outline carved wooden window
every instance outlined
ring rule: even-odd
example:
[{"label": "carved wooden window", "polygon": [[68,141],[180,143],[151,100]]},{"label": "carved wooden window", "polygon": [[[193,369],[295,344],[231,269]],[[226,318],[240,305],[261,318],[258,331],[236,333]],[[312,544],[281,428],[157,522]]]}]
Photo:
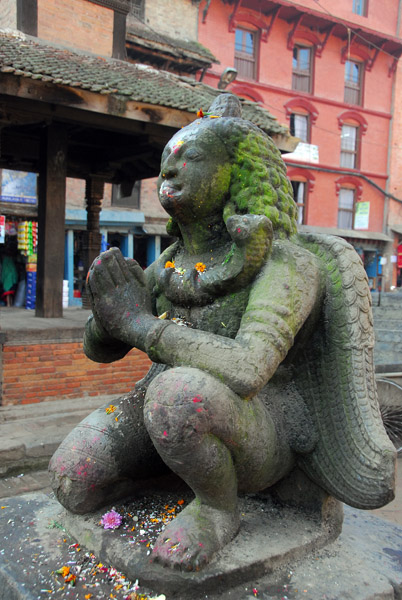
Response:
[{"label": "carved wooden window", "polygon": [[358,167],[359,134],[359,126],[343,124],[341,132],[341,149],[340,166],[354,169]]},{"label": "carved wooden window", "polygon": [[290,116],[290,134],[300,139],[301,142],[310,143],[310,137],[309,116],[305,114],[292,113]]},{"label": "carved wooden window", "polygon": [[355,189],[345,188],[340,188],[339,192],[338,213],[338,228],[343,229],[353,229],[354,223],[354,215],[355,193]]},{"label": "carved wooden window", "polygon": [[354,14],[360,15],[363,16],[367,16],[367,8],[368,0],[353,0],[353,7],[352,9]]},{"label": "carved wooden window", "polygon": [[118,184],[113,184],[112,191],[112,206],[125,208],[138,209],[140,208],[140,195],[141,183],[142,182],[138,181],[133,184],[133,182],[125,182]]},{"label": "carved wooden window", "polygon": [[240,78],[251,79],[256,79],[257,33],[253,31],[237,28],[235,31],[235,51],[234,66],[237,71]]},{"label": "carved wooden window", "polygon": [[307,183],[304,181],[297,181],[291,180],[291,184],[293,189],[294,200],[297,206],[297,217],[296,217],[298,225],[305,224],[306,218],[307,189]]},{"label": "carved wooden window", "polygon": [[130,0],[130,14],[139,19],[143,21],[144,20],[145,4],[145,0]]},{"label": "carved wooden window", "polygon": [[363,64],[359,62],[351,60],[346,60],[345,65],[345,71],[344,102],[346,103],[360,105],[362,97]]},{"label": "carved wooden window", "polygon": [[307,92],[311,92],[312,86],[312,59],[313,51],[311,47],[295,45],[293,49],[292,72],[292,89]]}]

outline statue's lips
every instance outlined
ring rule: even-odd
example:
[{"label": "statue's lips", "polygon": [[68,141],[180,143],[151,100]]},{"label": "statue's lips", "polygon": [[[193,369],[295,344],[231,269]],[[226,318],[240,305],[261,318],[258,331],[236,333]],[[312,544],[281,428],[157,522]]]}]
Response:
[{"label": "statue's lips", "polygon": [[160,195],[164,197],[165,198],[175,198],[179,196],[181,192],[179,188],[173,186],[167,182],[163,182],[160,188]]}]

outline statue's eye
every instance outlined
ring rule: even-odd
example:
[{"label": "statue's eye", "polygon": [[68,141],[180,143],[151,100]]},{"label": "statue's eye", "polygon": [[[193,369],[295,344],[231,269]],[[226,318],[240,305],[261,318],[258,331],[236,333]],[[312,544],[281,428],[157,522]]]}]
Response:
[{"label": "statue's eye", "polygon": [[194,148],[188,148],[190,149],[186,150],[183,156],[184,159],[189,160],[196,160],[202,158],[202,156],[200,152]]}]

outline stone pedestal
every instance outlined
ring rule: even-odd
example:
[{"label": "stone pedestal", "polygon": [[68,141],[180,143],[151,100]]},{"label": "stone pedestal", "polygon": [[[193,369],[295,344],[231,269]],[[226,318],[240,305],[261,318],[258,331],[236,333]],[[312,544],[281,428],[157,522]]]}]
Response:
[{"label": "stone pedestal", "polygon": [[[129,506],[133,527],[138,528],[139,537],[124,524],[117,531],[105,530],[99,525],[100,513],[83,518],[67,515],[57,502],[41,494],[31,494],[8,499],[1,510],[0,535],[0,599],[31,600],[43,597],[63,597],[63,578],[54,572],[68,564],[72,570],[79,566],[75,589],[69,591],[70,597],[82,600],[90,593],[95,597],[110,597],[111,592],[117,600],[127,597],[128,586],[116,589],[116,575],[106,567],[111,563],[139,582],[139,593],[147,594],[151,598],[164,594],[167,599],[185,600],[200,598],[211,600],[250,600],[255,597],[265,600],[299,599],[310,600],[388,600],[402,598],[402,528],[364,512],[345,507],[345,520],[342,533],[336,540],[319,549],[324,540],[322,527],[316,520],[302,517],[295,509],[280,509],[263,497],[250,497],[242,500],[242,530],[238,537],[215,558],[207,569],[199,573],[179,573],[151,566],[146,541],[150,537],[149,524],[151,519],[159,519],[162,513],[167,514],[182,498],[179,488],[167,496],[135,500]],[[95,558],[85,552],[85,547],[95,552]],[[71,537],[67,531],[76,536],[77,542]]]}]

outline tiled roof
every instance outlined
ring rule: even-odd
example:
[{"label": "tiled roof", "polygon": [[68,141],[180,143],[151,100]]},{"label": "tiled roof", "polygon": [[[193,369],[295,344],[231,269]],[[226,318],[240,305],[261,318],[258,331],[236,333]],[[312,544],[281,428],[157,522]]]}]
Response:
[{"label": "tiled roof", "polygon": [[127,40],[139,43],[145,47],[160,48],[170,52],[174,56],[178,56],[183,55],[190,58],[194,58],[210,64],[219,62],[213,54],[206,48],[198,42],[191,40],[174,38],[165,34],[161,34],[146,26],[140,22],[136,22],[128,24],[127,31]]},{"label": "tiled roof", "polygon": [[[188,77],[182,77],[141,64],[135,64],[111,58],[106,58],[56,45],[14,31],[0,30],[0,72],[66,86],[82,89],[101,94],[111,94],[125,97],[126,99],[159,106],[163,106],[194,113],[201,109],[205,111],[220,92],[205,84],[197,82]],[[266,110],[251,102],[244,102],[243,116],[256,124],[271,135],[288,135],[288,131]]]}]

